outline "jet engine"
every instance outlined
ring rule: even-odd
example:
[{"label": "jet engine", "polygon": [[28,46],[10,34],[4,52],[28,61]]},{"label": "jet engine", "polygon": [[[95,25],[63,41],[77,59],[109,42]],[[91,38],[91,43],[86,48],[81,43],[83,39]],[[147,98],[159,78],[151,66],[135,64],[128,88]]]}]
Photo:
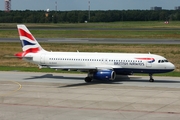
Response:
[{"label": "jet engine", "polygon": [[94,79],[101,80],[114,80],[116,76],[116,73],[112,70],[107,70],[109,69],[105,70],[99,70],[95,72],[89,74],[88,76],[89,76]]}]

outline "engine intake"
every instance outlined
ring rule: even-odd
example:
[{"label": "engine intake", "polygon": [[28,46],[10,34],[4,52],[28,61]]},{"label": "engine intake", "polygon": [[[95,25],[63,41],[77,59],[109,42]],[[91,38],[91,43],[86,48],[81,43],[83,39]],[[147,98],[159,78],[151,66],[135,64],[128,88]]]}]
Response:
[{"label": "engine intake", "polygon": [[114,80],[116,77],[116,73],[112,70],[98,70],[98,71],[91,74],[91,76],[93,79],[102,80]]}]

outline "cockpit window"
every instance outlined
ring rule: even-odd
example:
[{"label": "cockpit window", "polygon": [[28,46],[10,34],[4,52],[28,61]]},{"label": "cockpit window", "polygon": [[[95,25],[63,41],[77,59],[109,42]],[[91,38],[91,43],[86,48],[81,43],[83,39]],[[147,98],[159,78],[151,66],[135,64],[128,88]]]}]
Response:
[{"label": "cockpit window", "polygon": [[166,60],[158,60],[158,63],[162,63],[167,62],[169,61],[165,59]]}]

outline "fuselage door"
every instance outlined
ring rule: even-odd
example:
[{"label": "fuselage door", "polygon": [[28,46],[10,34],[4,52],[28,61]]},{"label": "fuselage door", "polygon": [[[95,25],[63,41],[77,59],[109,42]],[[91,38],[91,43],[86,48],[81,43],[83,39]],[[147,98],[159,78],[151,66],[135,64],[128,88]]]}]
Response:
[{"label": "fuselage door", "polygon": [[146,67],[152,67],[152,63],[149,63],[147,60]]},{"label": "fuselage door", "polygon": [[152,67],[153,58],[149,58],[151,59],[147,58],[149,59],[146,61],[146,67]]},{"label": "fuselage door", "polygon": [[40,62],[41,64],[45,64],[45,55],[47,54],[43,53],[42,53],[40,58]]}]

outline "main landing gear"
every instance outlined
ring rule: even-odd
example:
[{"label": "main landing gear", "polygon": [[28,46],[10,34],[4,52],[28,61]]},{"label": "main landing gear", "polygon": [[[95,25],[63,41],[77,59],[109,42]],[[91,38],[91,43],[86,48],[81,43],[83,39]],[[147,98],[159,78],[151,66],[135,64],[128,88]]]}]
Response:
[{"label": "main landing gear", "polygon": [[150,75],[149,73],[150,78],[149,82],[154,82],[154,80],[151,73]]},{"label": "main landing gear", "polygon": [[90,77],[86,77],[85,80],[86,83],[88,83],[92,81],[92,78]]}]

